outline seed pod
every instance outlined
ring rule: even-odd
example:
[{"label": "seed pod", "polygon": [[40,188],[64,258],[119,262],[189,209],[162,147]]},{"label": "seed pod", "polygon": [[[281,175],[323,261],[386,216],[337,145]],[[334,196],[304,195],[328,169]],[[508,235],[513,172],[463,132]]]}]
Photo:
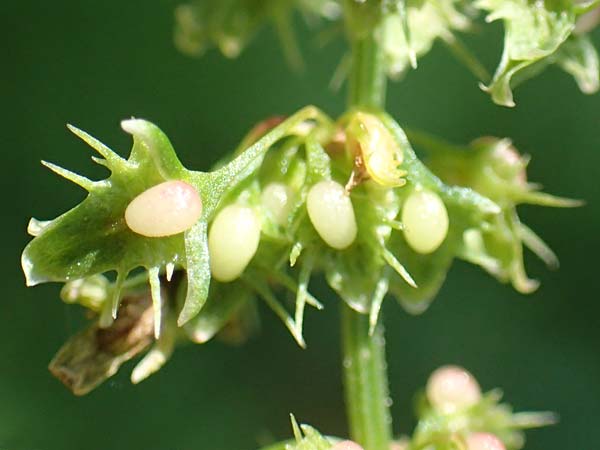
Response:
[{"label": "seed pod", "polygon": [[228,282],[238,278],[245,269],[257,250],[260,239],[261,227],[260,222],[252,209],[241,205],[234,204],[226,207],[219,212],[213,222],[209,232],[208,241],[211,271],[214,278],[222,282]]},{"label": "seed pod", "polygon": [[494,435],[490,433],[477,432],[469,434],[466,440],[467,446],[467,450],[506,450],[505,445]]},{"label": "seed pod", "polygon": [[481,391],[479,385],[473,376],[469,372],[462,368],[457,366],[443,366],[434,371],[429,378],[426,388],[426,396],[434,409],[443,414],[451,414],[457,411],[471,406],[477,403],[481,398]]},{"label": "seed pod", "polygon": [[401,215],[401,220],[404,226],[403,231],[407,242],[412,249],[421,254],[427,254],[436,250],[443,242],[446,237],[448,231],[449,221],[447,211],[444,204],[438,195],[432,191],[424,190],[417,190],[409,195],[404,204]]},{"label": "seed pod", "polygon": [[282,226],[286,224],[293,205],[291,200],[292,194],[289,188],[285,184],[275,182],[267,185],[262,192],[261,197],[261,201],[262,205],[267,211],[275,223]]},{"label": "seed pod", "polygon": [[331,450],[364,450],[361,446],[354,442],[349,440],[344,440],[346,441],[342,441],[335,444],[331,448]]},{"label": "seed pod", "polygon": [[311,187],[306,202],[309,217],[313,225],[320,236],[330,247],[340,250],[344,249],[351,245],[355,239],[357,234],[357,227],[356,220],[352,204],[349,196],[342,185],[334,181],[329,180],[320,182]]},{"label": "seed pod", "polygon": [[202,201],[196,189],[188,183],[177,180],[163,182],[148,189],[140,194],[131,201],[125,211],[125,220],[129,228],[136,233],[148,237],[163,237],[178,234],[192,227],[200,218],[202,211]]}]

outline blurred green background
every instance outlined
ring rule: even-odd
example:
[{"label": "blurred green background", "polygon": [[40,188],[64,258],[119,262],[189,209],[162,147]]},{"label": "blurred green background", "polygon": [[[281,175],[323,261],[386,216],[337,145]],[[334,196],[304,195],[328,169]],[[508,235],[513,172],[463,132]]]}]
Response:
[{"label": "blurred green background", "polygon": [[[301,37],[308,68],[302,75],[288,71],[272,31],[266,29],[239,59],[229,62],[214,51],[197,60],[180,55],[172,46],[174,0],[103,2],[87,0],[3,2],[1,91],[2,105],[2,190],[7,207],[2,217],[2,298],[0,310],[0,450],[126,449],[131,450],[251,450],[260,442],[290,436],[288,412],[330,434],[346,433],[339,365],[337,302],[317,280],[313,289],[327,300],[324,313],[309,312],[306,329],[309,350],[301,351],[270,311],[264,310],[262,333],[240,349],[216,342],[179,349],[165,369],[136,388],[128,384],[130,366],[86,398],[74,398],[45,368],[57,348],[81,325],[81,312],[58,301],[58,284],[26,289],[19,263],[20,252],[29,239],[24,231],[29,217],[53,218],[83,198],[82,191],[39,166],[42,157],[96,178],[105,174],[88,160],[92,152],[64,128],[69,121],[126,155],[131,141],[119,128],[119,121],[132,115],[153,120],[169,135],[187,167],[205,169],[231,148],[255,122],[274,113],[286,114],[312,102],[335,116],[343,110],[344,93],[330,90],[327,83],[344,49],[340,41],[319,50],[310,31],[302,28]],[[590,450],[600,448],[600,345],[598,270],[600,215],[600,96],[584,97],[569,77],[553,68],[517,90],[517,109],[498,108],[478,89],[476,80],[439,45],[403,82],[390,85],[388,107],[400,123],[433,132],[462,143],[481,135],[511,136],[520,150],[533,155],[529,178],[543,183],[550,192],[588,200],[587,206],[573,211],[521,207],[522,219],[545,238],[561,257],[562,268],[553,274],[527,254],[529,273],[543,282],[536,294],[522,297],[472,266],[456,262],[438,299],[422,317],[410,317],[390,300],[385,307],[391,388],[396,433],[412,429],[412,394],[423,385],[429,372],[442,363],[458,363],[470,368],[485,389],[501,386],[517,409],[553,409],[561,415],[561,425],[530,433],[527,450]],[[466,38],[490,69],[500,57],[501,28],[493,25],[487,37],[473,35]]]}]

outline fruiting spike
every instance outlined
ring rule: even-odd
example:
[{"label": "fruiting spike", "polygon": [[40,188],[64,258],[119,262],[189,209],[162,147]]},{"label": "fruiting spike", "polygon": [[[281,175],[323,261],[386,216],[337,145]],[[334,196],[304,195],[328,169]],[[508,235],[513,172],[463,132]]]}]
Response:
[{"label": "fruiting spike", "polygon": [[84,189],[89,192],[93,189],[94,185],[93,181],[85,177],[75,173],[67,169],[61,167],[52,163],[45,161],[41,161],[42,165],[48,168],[55,173],[64,178],[78,185]]}]

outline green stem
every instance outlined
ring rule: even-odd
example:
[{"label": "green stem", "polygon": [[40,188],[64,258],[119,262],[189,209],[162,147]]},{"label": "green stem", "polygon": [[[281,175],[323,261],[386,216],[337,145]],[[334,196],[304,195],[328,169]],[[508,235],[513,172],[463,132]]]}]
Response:
[{"label": "green stem", "polygon": [[375,32],[373,32],[359,39],[353,39],[351,49],[351,67],[349,81],[348,104],[353,107],[357,106],[378,108],[383,109],[385,105],[386,85],[386,76],[383,53],[375,37]]},{"label": "green stem", "polygon": [[377,326],[373,335],[369,335],[369,316],[357,312],[343,304],[341,315],[343,366],[346,404],[350,427],[351,438],[362,446],[366,450],[389,450],[392,435],[391,428],[391,418],[389,412],[390,400],[388,388],[385,358],[385,341],[381,323]]},{"label": "green stem", "polygon": [[[341,327],[345,396],[351,438],[358,443],[366,450],[389,450],[392,436],[389,395],[388,390],[387,369],[385,361],[385,342],[383,334],[383,326],[379,324],[372,335],[369,334],[369,316],[356,312],[343,303],[341,315]],[[376,14],[374,20],[360,20],[364,17],[357,4],[351,4],[347,6],[347,22],[352,52],[348,99],[349,107],[366,107],[383,109],[385,105],[386,85],[386,76],[383,52],[376,38],[377,29],[380,24]],[[359,33],[353,34],[357,24],[363,26]],[[369,4],[363,4],[363,8],[371,8]]]}]

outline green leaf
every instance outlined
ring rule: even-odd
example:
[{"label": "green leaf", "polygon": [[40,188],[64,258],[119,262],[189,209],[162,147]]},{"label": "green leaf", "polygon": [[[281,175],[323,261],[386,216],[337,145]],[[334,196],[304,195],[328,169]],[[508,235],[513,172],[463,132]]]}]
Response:
[{"label": "green leaf", "polygon": [[536,73],[536,64],[553,55],[557,50],[567,39],[575,27],[576,13],[574,8],[575,2],[570,0],[476,0],[475,6],[489,13],[486,18],[487,23],[503,19],[505,28],[504,48],[501,60],[493,79],[489,85],[482,88],[491,94],[493,101],[497,104],[510,107],[515,105],[511,86],[533,75],[528,70],[533,69]]}]

